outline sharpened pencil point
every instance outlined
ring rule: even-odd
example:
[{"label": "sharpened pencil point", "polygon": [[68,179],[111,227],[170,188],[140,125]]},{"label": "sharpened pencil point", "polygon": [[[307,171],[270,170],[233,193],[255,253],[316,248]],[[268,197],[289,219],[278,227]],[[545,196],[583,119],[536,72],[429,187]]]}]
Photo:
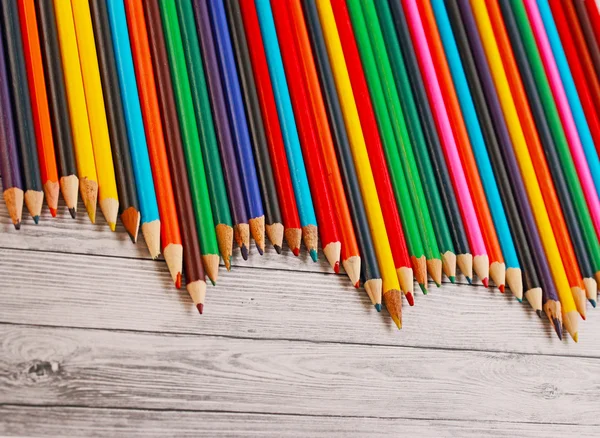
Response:
[{"label": "sharpened pencil point", "polygon": [[200,314],[203,314],[203,309],[204,305],[202,303],[198,303],[196,306],[197,309]]},{"label": "sharpened pencil point", "polygon": [[338,273],[339,275],[340,267],[339,261],[334,264],[334,271],[337,275]]},{"label": "sharpened pencil point", "polygon": [[109,227],[111,230],[111,231],[115,232],[116,230],[116,223],[109,223]]},{"label": "sharpened pencil point", "polygon": [[405,296],[409,305],[412,306],[414,306],[414,297],[412,293],[408,292],[407,292]]},{"label": "sharpened pencil point", "polygon": [[299,248],[293,248],[292,251],[292,252],[297,258],[299,255]]},{"label": "sharpened pencil point", "polygon": [[313,262],[317,262],[318,260],[318,254],[316,249],[311,249],[310,252],[311,260],[312,258]]},{"label": "sharpened pencil point", "polygon": [[14,226],[16,230],[20,230],[21,226],[21,222],[20,221],[15,223],[14,222]]},{"label": "sharpened pencil point", "polygon": [[360,283],[358,280],[354,285],[354,287],[358,289],[360,287]]},{"label": "sharpened pencil point", "polygon": [[427,289],[425,285],[420,283],[419,284],[419,285],[424,295],[425,294],[426,296],[427,292]]},{"label": "sharpened pencil point", "polygon": [[468,277],[466,277],[466,279],[469,285],[473,284],[472,283],[472,278]]},{"label": "sharpened pencil point", "polygon": [[181,273],[178,273],[176,278],[175,285],[177,289],[181,289],[182,277]]},{"label": "sharpened pencil point", "polygon": [[263,250],[264,249],[260,247],[262,246],[256,245],[257,250],[259,254],[260,255],[262,256],[264,252]]},{"label": "sharpened pencil point", "polygon": [[572,339],[574,340],[574,342],[578,343],[578,332],[576,332],[572,335]]},{"label": "sharpened pencil point", "polygon": [[76,209],[74,208],[70,208],[68,209],[70,214],[73,219],[76,219]]},{"label": "sharpened pencil point", "polygon": [[489,286],[489,281],[487,277],[482,279],[482,283],[484,286],[484,287],[488,288]]},{"label": "sharpened pencil point", "polygon": [[377,312],[381,312],[382,308],[381,304],[380,303],[376,303],[375,306],[375,307],[377,311]]},{"label": "sharpened pencil point", "polygon": [[248,260],[248,248],[244,245],[243,244],[240,248],[242,257],[244,260]]},{"label": "sharpened pencil point", "polygon": [[277,254],[281,254],[282,253],[282,249],[281,246],[277,245],[274,245],[274,248]]},{"label": "sharpened pencil point", "polygon": [[597,303],[596,300],[592,300],[591,299],[589,300],[590,304],[594,307],[592,308],[596,308]]},{"label": "sharpened pencil point", "polygon": [[505,292],[505,285],[502,284],[498,286],[498,288],[502,294],[503,293]]},{"label": "sharpened pencil point", "polygon": [[559,318],[553,318],[552,321],[555,331],[559,339],[562,340],[562,331],[561,322],[557,319]]},{"label": "sharpened pencil point", "polygon": [[543,314],[543,311],[541,309],[537,309],[539,310],[536,310],[536,312],[539,318],[542,318]]},{"label": "sharpened pencil point", "polygon": [[39,224],[39,216],[35,215],[37,216],[33,216],[33,220],[36,225]]},{"label": "sharpened pencil point", "polygon": [[52,217],[56,217],[57,215],[57,210],[58,209],[49,207],[50,212]]},{"label": "sharpened pencil point", "polygon": [[455,284],[455,276],[450,276],[449,279],[452,284]]}]

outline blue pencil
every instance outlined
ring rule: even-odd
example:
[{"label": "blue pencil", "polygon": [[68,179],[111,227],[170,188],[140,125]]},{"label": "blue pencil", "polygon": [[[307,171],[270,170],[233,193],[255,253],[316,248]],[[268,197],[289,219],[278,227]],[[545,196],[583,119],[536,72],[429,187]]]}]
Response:
[{"label": "blue pencil", "polygon": [[600,162],[582,106],[558,32],[547,0],[537,0],[538,7],[555,60],[563,83],[563,85],[580,138],[597,193],[600,193]]},{"label": "blue pencil", "polygon": [[298,204],[299,215],[303,231],[303,240],[315,262],[317,257],[317,224],[299,139],[290,96],[287,84],[272,12],[269,0],[255,0],[256,8],[262,35],[265,46],[265,50],[283,136],[294,190]]},{"label": "blue pencil", "polygon": [[244,104],[241,92],[237,69],[232,46],[226,14],[222,0],[206,0],[211,22],[224,91],[235,151],[239,171],[242,182],[242,187],[249,218],[250,230],[260,254],[264,252],[265,236],[265,219],[261,195],[247,122]]},{"label": "blue pencil", "polygon": [[141,216],[141,228],[152,258],[157,258],[160,253],[160,220],[146,141],[145,133],[134,68],[123,0],[107,0],[108,11],[120,87],[122,95],[123,108],[126,120],[127,130]]},{"label": "blue pencil", "polygon": [[[522,290],[522,284],[514,285],[509,284],[514,281],[521,282],[521,275],[512,275],[511,269],[517,269],[520,274],[520,267],[514,243],[491,164],[480,124],[466,76],[444,2],[444,0],[432,0],[432,6],[447,58],[473,150],[492,217],[507,268],[506,277],[508,285],[513,292]],[[521,300],[521,296],[516,297]]]}]

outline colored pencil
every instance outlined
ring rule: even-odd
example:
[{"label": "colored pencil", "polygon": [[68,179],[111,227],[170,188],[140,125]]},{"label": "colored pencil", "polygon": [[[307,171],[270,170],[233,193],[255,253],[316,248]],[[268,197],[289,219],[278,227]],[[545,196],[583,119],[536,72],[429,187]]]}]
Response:
[{"label": "colored pencil", "polygon": [[95,219],[98,191],[98,186],[93,149],[86,104],[85,95],[72,12],[70,0],[54,0],[54,9],[61,55],[65,86],[67,95],[74,149],[77,165],[77,172],[79,180],[79,189],[90,220],[95,224]]},{"label": "colored pencil", "polygon": [[[193,12],[192,3],[188,0],[176,2],[179,24],[190,89],[196,117],[196,122],[200,139],[200,146],[204,168],[204,177],[206,181],[213,218],[210,222],[216,223],[215,229],[218,247],[225,264],[226,269],[230,270],[234,235],[231,216],[217,140],[215,132],[203,65]],[[198,189],[192,188],[192,194],[200,201]],[[187,152],[194,155],[199,152],[194,149],[186,148]],[[190,165],[196,161],[194,156],[190,155]],[[192,168],[189,173],[195,172]],[[202,208],[200,203],[197,208]],[[199,216],[202,210],[198,210]]]},{"label": "colored pencil", "polygon": [[416,164],[421,181],[425,199],[430,216],[435,238],[441,253],[443,271],[453,283],[456,273],[456,254],[446,219],[443,206],[435,179],[433,170],[426,147],[425,140],[407,71],[394,26],[393,20],[388,2],[376,2],[375,6],[388,54],[398,94],[403,97],[399,99],[404,115],[410,142],[415,152]]},{"label": "colored pencil", "polygon": [[[535,310],[542,311],[542,293],[533,264],[532,258],[524,229],[521,222],[519,210],[512,193],[511,183],[504,165],[498,142],[500,136],[496,136],[492,118],[478,74],[477,69],[456,1],[447,1],[446,7],[445,18],[440,17],[440,26],[443,21],[448,20],[451,25],[458,52],[461,59],[464,72],[476,114],[479,121],[484,143],[495,178],[501,203],[500,206],[506,213],[507,224],[514,239],[515,253],[518,258],[520,269],[508,268],[506,280],[513,294],[521,301],[523,294],[523,279],[526,283],[525,290],[537,289],[533,294],[537,293],[537,297],[530,296],[526,297]],[[503,129],[503,134],[507,134],[502,116],[497,124],[503,125],[498,129]],[[486,176],[490,169],[486,171],[479,171]],[[434,1],[434,9],[437,9],[437,5]],[[536,280],[533,286],[532,279]],[[501,139],[507,140],[508,136]]]},{"label": "colored pencil", "polygon": [[279,205],[284,227],[284,234],[289,247],[294,255],[298,256],[302,237],[302,232],[294,188],[290,174],[284,141],[276,104],[258,19],[254,3],[250,0],[243,0],[239,2],[247,41],[250,59],[254,75],[257,97],[260,107],[274,179],[277,191]]},{"label": "colored pencil", "polygon": [[181,283],[183,250],[179,222],[176,209],[171,175],[167,159],[165,140],[151,58],[150,48],[143,7],[141,0],[125,0],[125,4],[131,40],[131,44],[143,118],[150,160],[161,222],[161,242],[162,252],[176,287],[180,289]]},{"label": "colored pencil", "polygon": [[[597,234],[600,235],[600,200],[598,196],[598,187],[600,181],[600,163],[593,147],[593,142],[576,92],[559,38],[547,3],[541,1],[539,5],[543,8],[539,9],[535,2],[526,1],[525,5],[551,86],[553,94],[561,116],[562,123],[567,135],[571,151],[595,226]],[[541,9],[544,13],[545,21],[542,20]],[[592,151],[596,158],[591,156]]]},{"label": "colored pencil", "polygon": [[296,35],[296,41],[308,90],[309,99],[312,104],[312,109],[315,120],[328,181],[330,186],[337,216],[339,220],[341,244],[341,261],[347,274],[354,285],[358,284],[360,278],[361,264],[356,237],[337,159],[320,83],[310,42],[306,23],[300,0],[294,0],[288,4],[289,15],[293,23],[293,28]]},{"label": "colored pencil", "polygon": [[29,91],[24,82],[27,76],[19,21],[17,4],[15,0],[0,1],[0,18],[4,34],[5,56],[12,99],[14,125],[16,130],[22,175],[25,190],[24,201],[31,216],[37,225],[41,212],[44,195],[40,172],[33,117]]},{"label": "colored pencil", "polygon": [[382,209],[378,197],[373,172],[368,164],[369,158],[361,126],[357,105],[355,100],[339,34],[337,28],[332,6],[329,0],[317,0],[317,7],[339,97],[351,150],[368,220],[374,247],[383,281],[371,280],[371,284],[364,284],[368,294],[377,302],[381,303],[381,292],[383,288],[383,298],[389,312],[397,326],[401,327],[401,301],[399,280],[396,274],[394,261],[386,230]]},{"label": "colored pencil", "polygon": [[161,231],[161,225],[144,128],[143,120],[134,68],[124,5],[123,0],[107,0],[107,6],[117,69],[126,124],[139,204],[140,208],[142,232],[152,258],[156,258],[160,255]]},{"label": "colored pencil", "polygon": [[[504,20],[508,34],[514,34],[510,41],[517,64],[521,73],[521,77],[535,121],[547,161],[542,163],[541,169],[545,169],[549,174],[542,176],[547,178],[551,175],[558,198],[566,226],[583,279],[583,285],[585,289],[585,293],[594,307],[596,307],[597,288],[590,259],[591,254],[588,255],[575,210],[556,149],[552,135],[536,85],[523,44],[519,36],[514,19],[510,13],[505,13],[511,21]],[[578,309],[586,306],[582,302],[584,292],[577,291],[575,297]],[[562,261],[566,263],[564,256]]]},{"label": "colored pencil", "polygon": [[[259,185],[244,106],[228,27],[224,5],[222,0],[214,0],[208,1],[204,0],[209,14],[212,27],[214,43],[221,76],[237,164],[237,167],[242,185],[242,191],[248,214],[250,231],[260,254],[264,253],[265,222],[262,198]],[[203,0],[196,0],[197,4]]]},{"label": "colored pencil", "polygon": [[[442,265],[441,256],[433,228],[428,208],[424,198],[422,185],[418,172],[399,97],[376,11],[373,5],[355,0],[350,0],[348,4],[361,54],[363,63],[380,127],[388,125],[389,135],[382,135],[384,146],[393,145],[391,153],[387,152],[388,167],[391,171],[393,184],[397,191],[399,182],[403,193],[407,195],[407,209],[401,208],[401,216],[404,224],[412,220],[415,226],[426,257],[427,270],[438,287],[442,284]],[[410,227],[405,226],[405,231],[410,231]],[[409,237],[406,242],[411,246]]]},{"label": "colored pencil", "polygon": [[[200,148],[197,121],[195,116],[189,79],[186,67],[184,52],[175,1],[160,2],[160,9],[171,74],[173,83],[173,89],[179,117],[179,125],[183,143],[183,148],[186,159],[189,181],[194,207],[198,234],[205,272],[214,284],[218,278],[219,256],[219,249],[213,216],[211,208],[205,170],[206,166],[220,163],[204,163]],[[190,21],[193,15],[188,1],[186,15]],[[156,9],[155,0],[151,9]]]},{"label": "colored pencil", "polygon": [[19,0],[18,5],[27,75],[37,146],[41,178],[46,202],[53,217],[57,214],[59,191],[58,175],[47,96],[46,86],[43,67],[35,6],[33,0]]},{"label": "colored pencil", "polygon": [[38,21],[38,26],[47,90],[47,95],[55,149],[55,156],[58,164],[59,184],[64,201],[72,217],[75,218],[78,198],[79,182],[74,151],[73,138],[71,131],[68,102],[66,92],[59,43],[58,34],[53,5],[51,1],[35,2]]},{"label": "colored pencil", "polygon": [[[479,172],[480,178],[489,207],[490,212],[502,255],[506,264],[506,282],[517,299],[522,301],[522,273],[513,238],[498,186],[497,177],[494,172],[488,153],[480,119],[474,103],[471,90],[456,42],[443,0],[435,0],[431,2],[427,0],[423,5],[423,9],[428,11],[427,15],[431,15],[430,8],[433,10],[454,81],[472,147],[472,152]],[[497,270],[493,262],[490,268],[491,277],[500,287],[505,278],[495,278]]]},{"label": "colored pencil", "polygon": [[403,3],[407,15],[414,44],[418,53],[419,65],[425,79],[429,101],[432,105],[439,134],[441,138],[444,151],[463,219],[468,233],[469,243],[473,256],[473,265],[475,272],[486,286],[487,285],[489,272],[489,261],[481,231],[463,168],[460,159],[449,116],[445,106],[435,104],[435,102],[443,102],[443,96],[433,63],[432,56],[427,41],[417,6],[413,1]]},{"label": "colored pencil", "polygon": [[443,41],[437,27],[431,5],[428,1],[418,2],[420,16],[428,42],[431,54],[435,62],[434,66],[439,80],[442,85],[442,94],[447,111],[451,121],[458,151],[471,195],[490,263],[489,275],[500,290],[504,290],[506,266],[493,220],[474,156],[473,145],[477,146],[481,137],[472,134],[478,130],[472,127],[475,121],[463,114],[463,110],[461,106],[462,96],[469,92],[460,86],[464,83],[457,79],[464,79],[464,75],[460,76],[460,60],[446,55]]},{"label": "colored pencil", "polygon": [[545,158],[539,132],[540,127],[536,125],[527,97],[506,32],[499,8],[492,4],[488,8],[490,18],[496,37],[496,41],[503,57],[504,67],[508,72],[509,82],[517,107],[517,111],[526,137],[530,155],[532,160],[551,222],[553,231],[556,238],[559,250],[567,276],[578,310],[585,320],[586,295],[581,272],[578,265],[573,246],[567,227],[548,165]]},{"label": "colored pencil", "polygon": [[[347,194],[347,201],[354,227],[357,244],[359,250],[358,261],[365,277],[365,289],[371,289],[371,282],[381,282],[381,275],[378,267],[373,245],[373,241],[369,227],[356,170],[354,164],[339,97],[327,51],[316,5],[313,0],[303,0],[302,5],[312,48],[319,81],[322,90],[323,104],[330,126],[333,143],[339,162],[339,167],[345,190]],[[343,266],[350,277],[356,260],[351,255],[349,266]],[[345,250],[348,255],[352,250],[344,249],[346,245],[342,244],[342,259]]]},{"label": "colored pencil", "polygon": [[[457,252],[456,263],[462,273],[470,284],[472,277],[472,256],[457,200],[454,192],[450,175],[445,160],[443,151],[437,131],[433,114],[429,104],[426,89],[421,74],[406,18],[400,2],[389,2],[402,53],[406,61],[406,66],[412,92],[415,97],[418,115],[422,126],[429,159],[425,155],[425,150],[421,161],[430,159],[441,199],[446,211],[446,216],[453,244]],[[403,103],[408,99],[402,99]]]},{"label": "colored pencil", "polygon": [[[413,287],[411,279],[411,265],[414,270],[413,274],[422,289],[423,293],[427,293],[427,270],[426,259],[416,225],[413,220],[409,222],[413,227],[410,233],[403,230],[399,212],[401,205],[396,199],[391,177],[387,167],[383,144],[384,140],[380,136],[373,106],[369,94],[369,90],[365,77],[346,4],[342,1],[331,1],[337,27],[342,43],[342,48],[354,94],[371,167],[374,174],[378,197],[381,201],[381,206],[398,278],[403,292],[406,296],[409,304],[413,306]],[[406,200],[406,192],[396,192],[403,195],[404,205],[410,204],[410,200]],[[406,243],[412,238],[410,253]],[[389,128],[383,133],[394,136]],[[390,149],[396,147],[395,143],[388,143]]]},{"label": "colored pencil", "polygon": [[551,319],[558,317],[562,310],[563,323],[573,339],[577,342],[579,317],[575,305],[555,238],[545,206],[535,173],[517,110],[502,61],[485,3],[471,0],[471,5],[486,53],[487,59],[491,70],[512,140],[513,146],[526,187],[531,206],[533,210],[540,235],[560,300],[560,304],[548,299],[543,308]]},{"label": "colored pencil", "polygon": [[225,4],[231,37],[231,41],[239,75],[239,81],[242,94],[256,167],[256,172],[263,201],[265,220],[265,233],[278,253],[281,253],[284,232],[270,158],[266,146],[266,137],[261,113],[257,95],[254,76],[249,58],[248,47],[242,21],[240,6],[238,0],[225,0]]},{"label": "colored pencil", "polygon": [[308,86],[301,70],[301,61],[297,44],[294,39],[293,26],[288,9],[283,2],[276,2],[271,5],[272,16],[275,23],[292,103],[300,137],[303,156],[306,157],[305,164],[310,185],[315,201],[315,210],[319,227],[319,235],[325,256],[335,272],[339,272],[341,248],[340,228],[335,207],[332,189],[327,178],[327,172],[322,151],[319,145],[317,124],[313,113],[309,112],[310,104]]},{"label": "colored pencil", "polygon": [[[575,49],[574,54],[578,54],[584,73],[584,80],[588,86],[596,117],[600,116],[600,60],[597,61],[599,67],[596,71],[594,62],[591,56],[592,49],[598,47],[594,34],[593,27],[585,2],[575,1],[576,8],[572,2],[563,2],[562,7],[568,20],[569,26],[575,45]],[[597,151],[600,151],[600,140],[597,133],[593,133]],[[565,28],[564,23],[557,21],[558,29]],[[586,116],[590,117],[590,109],[586,108]],[[599,19],[595,24],[600,26],[600,18],[596,13]],[[573,55],[567,51],[567,56]],[[554,8],[554,2],[550,4]]]},{"label": "colored pencil", "polygon": [[203,312],[206,290],[205,274],[200,247],[199,235],[197,230],[191,191],[188,182],[188,174],[180,129],[167,52],[158,3],[154,1],[143,1],[142,5],[146,21],[152,61],[156,82],[158,102],[164,132],[164,136],[169,167],[172,178],[175,204],[179,221],[183,246],[183,264],[185,275],[187,291],[200,314]]},{"label": "colored pencil", "polygon": [[552,93],[551,89],[532,30],[522,4],[514,6],[523,13],[514,13],[522,42],[526,51],[536,84],[554,140],[553,144],[558,154],[559,158],[574,206],[588,252],[591,258],[597,282],[600,282],[600,244],[590,215],[573,160],[570,152],[568,143]]},{"label": "colored pencil", "polygon": [[[592,44],[591,39],[593,38],[600,49],[600,11],[593,0],[584,1],[587,12],[587,20],[582,16],[580,23],[585,30],[586,41],[589,41],[590,47]],[[596,74],[594,80],[590,79],[591,82],[596,82],[600,84],[600,64],[597,63],[593,65]],[[594,91],[594,100],[598,113],[600,113],[600,98]],[[596,145],[596,149],[599,155],[600,153],[600,143]],[[592,33],[590,36],[590,29]],[[595,88],[594,84],[593,88]]]},{"label": "colored pencil", "polygon": [[280,124],[283,136],[292,183],[294,188],[303,235],[303,240],[313,261],[317,262],[318,234],[317,222],[309,185],[293,110],[276,31],[268,1],[240,0],[245,16],[250,14],[253,9],[257,16],[264,46],[268,67],[271,78]]},{"label": "colored pencil", "polygon": [[[576,0],[573,2],[575,9],[579,24],[583,33],[585,42],[589,51],[592,63],[596,74],[594,77],[598,83],[600,79],[600,43],[597,39],[597,34],[594,32],[600,32],[600,30],[594,28],[600,21],[598,16],[598,12],[596,12],[596,22],[592,23],[592,15],[590,13],[585,1],[580,0]],[[566,5],[564,7],[573,6],[573,4]],[[576,23],[571,20],[572,25]]]},{"label": "colored pencil", "polygon": [[75,0],[71,0],[72,9],[79,52],[81,70],[83,81],[95,162],[98,185],[98,197],[101,210],[112,231],[116,230],[116,224],[119,208],[114,168],[110,144],[110,139],[102,89],[90,10],[88,2]]},{"label": "colored pencil", "polygon": [[119,205],[119,211],[121,220],[132,241],[137,242],[141,216],[139,210],[136,184],[134,175],[121,94],[113,46],[106,2],[102,1],[90,1],[90,8],[94,31],[99,68],[111,146]]},{"label": "colored pencil", "polygon": [[9,86],[9,80],[4,49],[4,37],[0,30],[0,170],[2,177],[3,194],[7,208],[15,229],[19,230],[21,225],[23,201],[23,186],[18,153],[16,137]]},{"label": "colored pencil", "polygon": [[600,143],[600,120],[593,97],[592,80],[597,86],[599,91],[598,79],[590,58],[590,54],[587,48],[585,39],[581,31],[573,2],[564,2],[552,0],[549,3],[570,69],[577,92],[585,115],[592,138],[596,146]]},{"label": "colored pencil", "polygon": [[[482,123],[487,147],[498,182],[510,227],[513,234],[522,270],[523,284],[525,289],[524,296],[537,313],[541,316],[543,305],[543,290],[554,287],[537,228],[514,152],[512,143],[490,70],[473,15],[467,2],[459,2],[455,0],[450,0],[446,3],[459,46],[479,116]],[[555,330],[560,330],[560,326],[555,325]]]}]

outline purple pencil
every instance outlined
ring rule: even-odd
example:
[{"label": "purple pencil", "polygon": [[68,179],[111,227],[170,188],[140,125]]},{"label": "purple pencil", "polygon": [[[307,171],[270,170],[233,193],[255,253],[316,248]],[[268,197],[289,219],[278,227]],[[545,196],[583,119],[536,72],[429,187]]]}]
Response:
[{"label": "purple pencil", "polygon": [[194,0],[193,4],[198,31],[201,52],[204,60],[207,84],[213,111],[214,120],[221,158],[223,162],[223,174],[229,197],[235,237],[241,250],[242,256],[246,261],[248,256],[249,244],[249,233],[248,214],[245,204],[241,182],[238,170],[235,152],[222,85],[209,18],[208,10],[204,1]]},{"label": "purple pencil", "polygon": [[4,53],[4,44],[2,32],[0,32],[0,170],[2,174],[4,197],[11,219],[16,229],[20,229],[24,196],[22,179],[17,148],[14,122],[11,110],[12,106],[8,84],[8,76],[6,62]]},{"label": "purple pencil", "polygon": [[527,195],[501,106],[496,91],[483,46],[481,42],[476,23],[468,0],[454,0],[458,2],[472,52],[495,129],[500,149],[518,208],[521,213],[521,220],[526,232],[532,255],[533,262],[537,271],[542,288],[542,297],[543,307],[548,317],[552,323],[558,336],[562,339],[562,317],[557,293],[546,258],[545,253]]}]

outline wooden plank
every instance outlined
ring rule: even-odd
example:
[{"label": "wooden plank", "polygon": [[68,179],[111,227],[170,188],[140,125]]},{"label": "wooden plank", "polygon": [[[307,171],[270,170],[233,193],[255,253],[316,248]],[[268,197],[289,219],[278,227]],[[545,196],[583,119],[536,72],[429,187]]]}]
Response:
[{"label": "wooden plank", "polygon": [[567,436],[590,437],[598,436],[596,426],[574,425],[491,422],[397,419],[372,418],[307,416],[213,412],[199,412],[133,410],[18,406],[6,405],[0,407],[0,432],[1,436],[88,437],[104,436],[117,437],[163,438],[167,436],[190,437],[207,436],[216,437],[342,437],[396,436],[400,432],[406,436],[432,437],[455,436],[478,438],[484,436],[493,438],[506,437],[536,438],[542,436]]},{"label": "wooden plank", "polygon": [[596,371],[599,363],[598,359],[464,351],[241,339],[206,336],[163,335],[94,330],[1,325],[0,330],[0,404],[26,404],[104,408],[219,411],[327,416],[358,416],[394,418],[492,421],[505,418],[515,422],[560,423],[599,425],[597,410],[600,375]]},{"label": "wooden plank", "polygon": [[520,304],[512,297],[478,287],[444,285],[425,296],[417,294],[415,307],[404,306],[404,329],[397,331],[385,313],[377,314],[363,290],[355,290],[340,276],[311,273],[268,271],[241,267],[230,273],[223,273],[216,288],[209,287],[205,315],[198,315],[185,290],[175,291],[165,265],[151,261],[5,250],[0,250],[0,274],[3,293],[0,293],[0,322],[193,334],[199,334],[266,339],[298,339],[311,341],[516,352],[600,357],[599,320],[593,313],[581,324],[580,343],[557,340],[546,320],[540,320],[527,304]]}]

